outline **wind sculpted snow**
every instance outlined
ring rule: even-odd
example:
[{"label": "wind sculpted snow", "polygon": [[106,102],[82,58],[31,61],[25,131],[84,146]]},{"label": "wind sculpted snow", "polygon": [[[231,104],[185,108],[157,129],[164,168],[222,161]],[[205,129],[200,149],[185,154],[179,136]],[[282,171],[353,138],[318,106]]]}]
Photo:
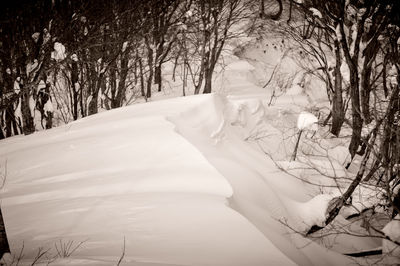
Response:
[{"label": "wind sculpted snow", "polygon": [[[275,99],[273,108],[268,107],[272,91],[266,91],[246,79],[254,69],[249,63],[232,56],[232,65],[227,67],[225,79],[229,80],[220,92],[230,92],[228,96],[217,94],[185,97],[136,105],[98,114],[61,127],[24,137],[9,138],[0,143],[0,163],[7,164],[7,179],[1,194],[3,214],[11,249],[14,254],[23,253],[22,264],[31,264],[40,248],[49,249],[49,259],[62,243],[82,244],[69,256],[52,261],[51,265],[115,265],[124,252],[123,265],[300,265],[345,265],[351,263],[348,259],[294,233],[283,223],[287,223],[301,231],[311,226],[310,221],[320,221],[323,213],[318,212],[309,217],[310,208],[321,205],[321,201],[310,200],[317,192],[299,180],[281,172],[274,163],[255,143],[248,140],[259,136],[255,129],[267,131],[263,144],[280,159],[288,154],[282,147],[283,137],[294,133],[297,116],[308,102],[301,90],[289,90],[288,96]],[[46,256],[41,259],[42,265],[47,263]]]},{"label": "wind sculpted snow", "polygon": [[[170,265],[264,265],[268,263],[290,265],[295,264],[277,248],[250,222],[242,215],[227,205],[227,201],[233,194],[232,186],[191,143],[175,132],[175,126],[164,117],[183,113],[190,106],[200,106],[214,100],[215,96],[200,96],[187,99],[176,99],[144,105],[138,105],[97,115],[66,126],[25,137],[16,137],[1,142],[1,162],[7,162],[8,174],[6,184],[2,192],[2,208],[11,248],[14,254],[19,254],[23,246],[23,262],[29,264],[37,253],[39,247],[55,250],[55,244],[72,241],[76,244],[84,242],[71,256],[69,260],[87,260],[97,266],[99,261],[107,265],[117,261],[122,252],[124,237],[126,242],[125,261],[130,265]],[[65,258],[52,265],[63,265]]]}]

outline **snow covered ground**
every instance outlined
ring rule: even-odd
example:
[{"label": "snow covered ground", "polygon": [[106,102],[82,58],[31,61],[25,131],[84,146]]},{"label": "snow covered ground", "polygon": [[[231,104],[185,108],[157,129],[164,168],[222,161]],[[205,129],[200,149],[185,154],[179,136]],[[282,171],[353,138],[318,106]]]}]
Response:
[{"label": "snow covered ground", "polygon": [[[291,171],[303,161],[289,162],[297,132],[296,126],[298,114],[310,110],[310,97],[298,86],[293,86],[272,101],[273,90],[261,88],[257,82],[253,82],[257,66],[230,54],[229,62],[215,94],[175,98],[130,106],[102,113],[56,128],[24,137],[13,137],[0,142],[0,158],[1,170],[7,168],[7,178],[1,193],[1,207],[13,256],[22,255],[20,265],[30,265],[41,249],[48,252],[39,259],[40,263],[54,265],[116,265],[122,256],[122,265],[348,265],[354,262],[347,257],[294,233],[288,226],[305,233],[312,225],[321,223],[327,203],[337,191],[327,189],[322,196],[320,188],[279,170],[277,164]],[[363,244],[349,236],[343,248],[351,251],[369,248],[380,244],[372,241]],[[338,170],[343,163],[343,146],[337,145],[330,148],[338,160]],[[279,162],[275,162],[263,152],[272,154]],[[14,257],[7,256],[4,260],[10,264]],[[274,63],[282,55],[274,54]],[[250,54],[257,57],[257,48]],[[313,182],[322,180],[310,177]],[[311,173],[302,169],[303,174]],[[69,250],[65,246],[71,243]]]}]

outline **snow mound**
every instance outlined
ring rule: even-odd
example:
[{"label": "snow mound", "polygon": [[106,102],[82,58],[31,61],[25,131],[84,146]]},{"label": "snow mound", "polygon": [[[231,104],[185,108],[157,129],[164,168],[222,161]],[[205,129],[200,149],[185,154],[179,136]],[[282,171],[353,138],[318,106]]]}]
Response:
[{"label": "snow mound", "polygon": [[315,131],[318,129],[318,118],[316,117],[312,114],[308,112],[302,111],[304,112],[301,112],[298,118],[297,124],[297,128],[300,130],[306,130],[306,129],[310,130]]},{"label": "snow mound", "polygon": [[[29,264],[36,255],[39,247],[49,248],[50,255],[56,254],[55,243],[84,242],[68,259],[62,258],[55,261],[54,265],[77,264],[93,261],[93,265],[115,265],[121,255],[124,238],[126,242],[125,261],[132,265],[264,265],[271,264],[294,265],[293,261],[267,238],[244,216],[227,205],[229,200],[235,193],[230,183],[193,144],[174,131],[184,127],[192,129],[212,143],[229,132],[230,122],[238,121],[238,116],[228,119],[234,112],[229,110],[226,98],[215,95],[205,95],[150,103],[122,108],[85,118],[65,126],[23,137],[8,138],[0,143],[0,162],[7,160],[8,175],[6,184],[1,194],[3,215],[12,252],[18,254],[24,244],[24,257],[22,263]],[[250,104],[248,112],[257,114],[259,110]],[[181,122],[180,127],[166,119],[167,116],[177,123]],[[44,257],[42,263],[48,263]],[[196,137],[193,142],[201,140]]]},{"label": "snow mound", "polygon": [[65,59],[66,58],[66,54],[65,47],[62,43],[56,42],[54,44],[54,51],[52,51],[51,56],[51,58],[57,60],[55,61],[60,61]]},{"label": "snow mound", "polygon": [[310,200],[304,203],[297,203],[297,212],[300,218],[301,224],[298,224],[299,228],[297,229],[305,233],[314,225],[321,227],[325,226],[325,222],[327,214],[327,211],[329,203],[333,198],[333,196],[328,194],[321,194],[316,196]]},{"label": "snow mound", "polygon": [[384,254],[389,255],[389,260],[392,265],[400,263],[400,245],[397,244],[392,241],[395,241],[400,244],[400,215],[398,214],[395,218],[386,225],[382,230],[389,239],[383,239],[382,248],[382,250]]}]

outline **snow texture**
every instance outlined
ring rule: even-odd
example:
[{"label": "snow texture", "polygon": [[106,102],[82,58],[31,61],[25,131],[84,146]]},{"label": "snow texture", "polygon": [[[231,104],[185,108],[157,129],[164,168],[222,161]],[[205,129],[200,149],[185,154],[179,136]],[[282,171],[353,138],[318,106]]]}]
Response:
[{"label": "snow texture", "polygon": [[309,9],[313,14],[313,16],[315,16],[321,19],[322,19],[322,15],[321,13],[318,9],[314,8],[309,8]]},{"label": "snow texture", "polygon": [[[264,147],[275,156],[281,156],[288,167],[304,166],[304,162],[288,162],[282,145],[288,135],[294,135],[299,112],[299,128],[315,130],[318,119],[310,113],[301,111],[310,106],[310,98],[294,85],[269,105],[269,100],[274,91],[255,85],[256,68],[251,61],[241,60],[231,54],[226,54],[226,71],[215,84],[222,84],[217,93],[162,100],[120,108],[88,117],[60,127],[26,136],[18,136],[0,141],[0,163],[7,161],[7,181],[1,193],[3,216],[12,252],[18,254],[24,244],[24,256],[21,264],[31,264],[40,246],[53,252],[55,243],[71,241],[85,243],[68,258],[59,258],[50,265],[115,265],[120,258],[125,238],[125,265],[161,266],[184,265],[349,265],[353,261],[338,253],[291,231],[283,222],[300,231],[305,231],[313,225],[323,225],[327,206],[332,193],[321,193],[318,187],[306,183],[278,169],[276,163],[266,155],[257,143],[249,141],[266,132]],[[266,62],[277,62],[282,55],[273,48],[268,54],[254,48],[249,54]],[[322,176],[307,176],[311,172],[301,170],[310,181],[330,182]],[[286,59],[281,62],[285,71],[295,71],[292,61]],[[54,52],[57,59],[64,58],[65,48],[60,44]],[[325,167],[328,162],[315,160],[315,164]],[[343,150],[337,148],[331,150],[339,157]],[[357,246],[357,240],[347,240],[348,245]],[[342,166],[338,162],[334,167],[340,170]]]},{"label": "snow texture", "polygon": [[52,51],[51,56],[51,58],[57,60],[55,61],[60,61],[65,59],[66,58],[65,47],[62,43],[56,42],[54,44],[54,51]]},{"label": "snow texture", "polygon": [[392,241],[395,241],[400,244],[400,215],[398,214],[397,216],[384,227],[382,231],[384,232],[386,237],[390,238],[390,240],[384,239],[382,245],[383,253],[386,254],[390,255],[391,259],[390,263],[394,264],[392,265],[400,263],[400,245],[397,244]]},{"label": "snow texture", "polygon": [[300,113],[300,114],[298,117],[297,124],[297,128],[300,130],[307,130],[316,131],[318,128],[318,118],[314,115],[308,112],[304,111]]},{"label": "snow texture", "polygon": [[71,55],[71,60],[76,61],[74,62],[78,62],[78,57],[75,53]]}]

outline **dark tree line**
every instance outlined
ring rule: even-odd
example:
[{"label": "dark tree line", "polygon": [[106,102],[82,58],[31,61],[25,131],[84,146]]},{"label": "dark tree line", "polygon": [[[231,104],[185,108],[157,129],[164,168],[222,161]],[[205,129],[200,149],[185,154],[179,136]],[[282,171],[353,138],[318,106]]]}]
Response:
[{"label": "dark tree line", "polygon": [[151,99],[153,91],[161,91],[163,87],[163,65],[168,62],[174,62],[174,79],[178,65],[185,69],[183,95],[188,88],[188,83],[193,85],[193,93],[211,93],[213,74],[226,41],[236,35],[230,31],[232,26],[246,16],[245,11],[249,1],[233,0],[156,0],[146,1],[132,0],[112,1],[79,0],[73,1],[55,0],[25,1],[21,0],[10,3],[2,3],[0,25],[0,64],[1,124],[0,138],[20,134],[30,134],[38,128],[50,128],[55,123],[64,123],[97,113],[99,109],[112,109],[128,104],[136,98]]}]

